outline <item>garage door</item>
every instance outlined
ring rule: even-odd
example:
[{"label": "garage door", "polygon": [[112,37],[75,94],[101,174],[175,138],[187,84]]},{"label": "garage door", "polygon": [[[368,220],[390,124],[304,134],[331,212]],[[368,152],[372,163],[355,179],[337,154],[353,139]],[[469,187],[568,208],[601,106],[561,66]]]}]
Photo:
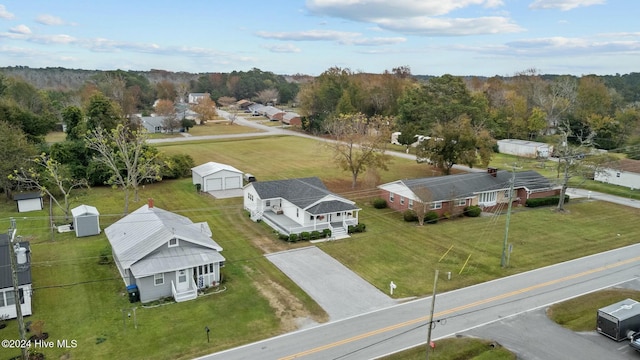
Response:
[{"label": "garage door", "polygon": [[238,175],[238,177],[231,177],[225,178],[225,189],[236,189],[241,187],[241,179]]},{"label": "garage door", "polygon": [[211,191],[222,190],[222,178],[212,178],[206,180],[206,191]]}]

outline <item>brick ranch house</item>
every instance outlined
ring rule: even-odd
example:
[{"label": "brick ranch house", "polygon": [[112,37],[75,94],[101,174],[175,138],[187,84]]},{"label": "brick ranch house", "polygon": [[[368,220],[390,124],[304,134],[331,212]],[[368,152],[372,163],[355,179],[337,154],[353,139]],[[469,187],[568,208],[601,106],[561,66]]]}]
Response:
[{"label": "brick ranch house", "polygon": [[[398,211],[414,209],[417,204],[429,203],[428,211],[435,211],[440,217],[450,214],[461,213],[466,206],[477,205],[485,211],[491,212],[505,209],[508,204],[510,184],[513,174],[507,171],[489,168],[487,172],[481,172],[394,181],[378,186],[380,193],[380,197],[386,200],[389,207]],[[535,171],[515,172],[513,202],[514,206],[524,205],[527,199],[540,198],[559,195],[560,188]]]}]

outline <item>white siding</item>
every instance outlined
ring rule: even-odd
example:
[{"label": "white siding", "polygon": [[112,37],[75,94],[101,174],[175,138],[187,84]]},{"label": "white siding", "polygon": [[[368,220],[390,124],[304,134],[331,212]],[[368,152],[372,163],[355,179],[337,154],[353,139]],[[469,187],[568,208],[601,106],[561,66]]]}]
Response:
[{"label": "white siding", "polygon": [[627,187],[631,189],[640,189],[640,174],[638,173],[624,171],[612,169],[606,169],[603,173],[595,173],[594,180],[615,185]]}]

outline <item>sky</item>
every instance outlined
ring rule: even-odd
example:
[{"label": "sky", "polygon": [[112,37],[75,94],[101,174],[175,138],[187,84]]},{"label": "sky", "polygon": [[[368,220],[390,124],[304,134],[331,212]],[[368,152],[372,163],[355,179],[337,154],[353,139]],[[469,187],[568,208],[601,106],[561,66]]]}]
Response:
[{"label": "sky", "polygon": [[14,1],[0,0],[0,66],[57,67],[91,70],[162,70],[194,73],[244,71],[254,68],[279,74],[304,74],[316,76],[332,67],[347,68],[355,72],[379,73],[401,66],[408,66],[413,74],[439,76],[444,74],[490,76],[508,76],[530,69],[546,74],[599,75],[638,72],[640,61],[640,0],[305,0],[193,0],[189,1],[141,0],[24,0]]}]

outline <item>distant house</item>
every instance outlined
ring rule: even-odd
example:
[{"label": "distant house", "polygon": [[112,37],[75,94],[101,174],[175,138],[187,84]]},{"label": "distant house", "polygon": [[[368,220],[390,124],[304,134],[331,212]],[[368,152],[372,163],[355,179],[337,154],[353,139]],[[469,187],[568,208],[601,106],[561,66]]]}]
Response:
[{"label": "distant house", "polygon": [[145,128],[148,133],[162,133],[164,130],[164,126],[165,116],[145,116],[140,118],[140,124]]},{"label": "distant house", "polygon": [[223,249],[211,238],[212,234],[207,222],[194,223],[188,218],[153,206],[153,200],[105,229],[105,233],[112,247],[114,261],[126,286],[136,285],[142,303],[172,296],[176,302],[196,299],[198,290],[219,284],[221,278],[220,269],[224,264],[224,258],[220,253]]},{"label": "distant house", "polygon": [[250,212],[251,219],[255,221],[262,220],[279,233],[289,235],[309,231],[328,229],[332,229],[332,235],[336,237],[346,236],[349,225],[357,225],[359,208],[351,201],[329,191],[318,177],[314,177],[271,181],[262,181],[252,182],[244,187],[244,208]]},{"label": "distant house", "polygon": [[16,297],[13,284],[11,268],[10,249],[10,239],[8,234],[0,234],[0,316],[9,319],[17,318],[16,301],[17,298],[20,304],[22,315],[25,316],[32,315],[31,299],[32,295],[31,262],[31,255],[29,242],[19,242],[15,248],[17,276],[18,278],[18,296]]},{"label": "distant house", "polygon": [[77,237],[82,237],[96,235],[100,234],[101,231],[99,223],[99,213],[96,207],[85,205],[81,205],[72,209],[71,212],[73,219],[73,226]]},{"label": "distant house", "polygon": [[269,118],[270,121],[282,121],[285,112],[282,110],[272,106],[267,106],[263,108],[264,115]]},{"label": "distant house", "polygon": [[283,124],[294,126],[301,126],[302,124],[300,115],[294,112],[287,112],[285,113],[284,113],[281,120]]},{"label": "distant house", "polygon": [[189,93],[188,96],[188,103],[191,104],[196,104],[200,102],[203,99],[210,96],[209,93]]},{"label": "distant house", "polygon": [[250,104],[251,106],[252,102],[248,100],[244,99],[237,101],[235,105],[237,106],[235,107],[242,109],[246,109]]},{"label": "distant house", "polygon": [[553,146],[544,143],[532,141],[515,139],[505,139],[497,141],[498,148],[500,153],[514,155],[522,157],[535,158],[548,158],[553,153]]},{"label": "distant house", "polygon": [[43,205],[42,194],[39,192],[30,192],[26,193],[13,194],[13,200],[16,201],[17,207],[19,212],[25,212],[43,210]]},{"label": "distant house", "polygon": [[594,180],[610,184],[627,187],[633,190],[640,188],[640,160],[626,159],[622,159],[608,164],[603,171],[596,172],[594,176]]},{"label": "distant house", "polygon": [[[447,213],[451,214],[462,211],[467,206],[476,205],[482,207],[484,211],[492,211],[503,208],[504,204],[508,204],[510,184],[512,173],[491,168],[486,172],[470,173],[395,181],[378,186],[382,198],[386,200],[389,207],[399,211],[413,209],[420,204],[429,204],[428,211],[434,211],[442,216]],[[515,172],[514,194],[512,198],[515,205],[524,205],[527,199],[546,197],[560,194],[560,189],[543,176],[534,171]]]},{"label": "distant house", "polygon": [[230,165],[214,162],[208,162],[192,168],[192,180],[194,185],[200,184],[200,190],[206,192],[213,191],[237,189],[241,189],[243,184],[243,172]]}]

